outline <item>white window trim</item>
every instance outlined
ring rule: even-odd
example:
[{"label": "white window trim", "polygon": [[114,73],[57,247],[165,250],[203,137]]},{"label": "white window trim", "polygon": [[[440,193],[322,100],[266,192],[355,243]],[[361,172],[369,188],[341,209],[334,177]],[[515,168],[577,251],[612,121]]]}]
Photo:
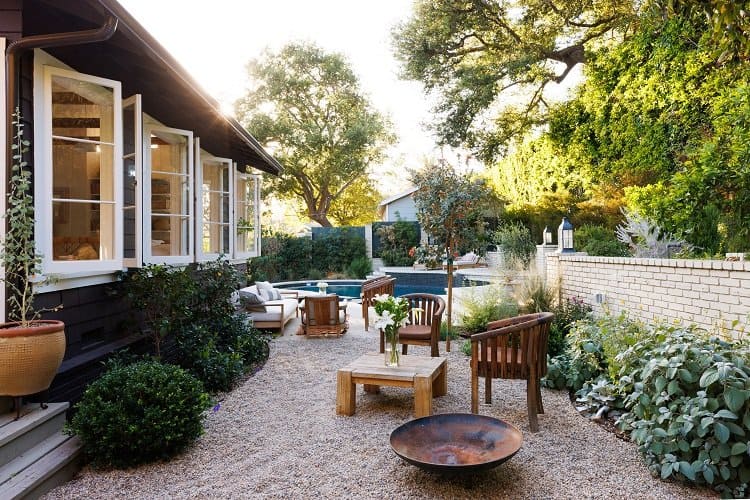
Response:
[{"label": "white window trim", "polygon": [[[255,250],[251,252],[240,252],[236,250],[236,243],[233,254],[234,260],[241,261],[261,255],[261,246],[260,207],[260,191],[261,177],[257,174],[242,173],[237,171],[235,166],[235,178],[238,180],[244,178],[253,180],[254,192],[254,225],[256,229],[254,233],[255,243]],[[233,217],[232,228],[232,238],[236,240],[237,222],[238,218],[236,212],[236,199],[232,206]],[[237,197],[240,196],[236,191],[236,181],[234,188]]]},{"label": "white window trim", "polygon": [[[35,71],[35,91],[34,100],[36,109],[42,109],[40,116],[35,113],[35,132],[41,131],[41,134],[35,133],[34,199],[37,218],[35,230],[36,245],[43,258],[42,268],[45,275],[54,274],[59,276],[84,273],[98,274],[104,271],[113,272],[122,269],[122,217],[118,215],[122,209],[122,111],[121,86],[120,82],[43,64],[41,74]],[[74,261],[53,261],[53,229],[51,223],[53,219],[52,201],[53,193],[53,167],[51,89],[52,76],[60,76],[79,80],[110,88],[113,92],[113,157],[114,221],[113,258],[106,260]],[[41,78],[41,92],[37,92],[36,82]]]},{"label": "white window trim", "polygon": [[[134,120],[134,154],[135,176],[136,181],[134,202],[135,206],[134,210],[135,214],[135,255],[132,259],[123,257],[123,266],[132,268],[141,267],[143,262],[143,248],[144,234],[142,230],[143,208],[142,204],[143,168],[143,143],[144,137],[143,132],[144,124],[143,126],[144,117],[142,109],[142,98],[141,94],[135,94],[123,100],[122,108],[133,106]],[[122,222],[124,230],[125,199],[123,195],[123,203],[121,213]],[[123,255],[124,253],[124,236],[123,234]],[[122,172],[121,179],[125,172]],[[123,169],[124,167],[124,157],[123,159]]]},{"label": "white window trim", "polygon": [[[235,194],[236,190],[235,179],[235,164],[228,158],[216,157],[200,150],[199,138],[196,138],[196,157],[200,159],[196,163],[196,174],[195,178],[196,194],[195,212],[196,216],[195,230],[196,252],[196,260],[199,262],[214,260],[218,259],[221,255],[228,257],[234,255],[236,223],[235,216]],[[229,174],[228,178],[229,212],[229,248],[226,253],[204,253],[202,248],[203,246],[203,204],[202,200],[203,190],[203,165],[204,161],[209,161],[227,164]]]},{"label": "white window trim", "polygon": [[188,162],[188,175],[189,179],[186,202],[190,208],[195,208],[194,191],[195,186],[193,132],[188,130],[177,129],[149,123],[144,123],[143,130],[143,170],[141,192],[142,227],[143,231],[141,245],[143,258],[143,262],[147,264],[167,264],[172,265],[189,264],[195,261],[195,209],[190,210],[187,223],[188,239],[187,246],[189,254],[176,256],[153,256],[151,250],[151,215],[152,211],[151,196],[151,142],[150,137],[152,132],[161,132],[187,136],[188,142],[187,146]]}]

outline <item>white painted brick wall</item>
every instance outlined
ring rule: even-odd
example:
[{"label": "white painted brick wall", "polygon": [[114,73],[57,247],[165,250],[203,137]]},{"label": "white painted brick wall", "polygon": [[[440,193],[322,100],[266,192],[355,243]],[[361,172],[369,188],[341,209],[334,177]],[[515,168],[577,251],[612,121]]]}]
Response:
[{"label": "white painted brick wall", "polygon": [[[606,307],[615,314],[624,309],[635,316],[648,321],[670,321],[679,320],[694,323],[713,332],[742,336],[748,325],[750,310],[750,261],[734,262],[679,259],[652,259],[609,257],[595,257],[579,254],[546,254],[546,268],[548,283],[553,287],[559,282],[561,296],[566,297],[579,297],[594,307],[595,311],[602,311],[602,305],[595,304],[596,294],[604,294]],[[739,322],[735,327],[731,328],[733,321]]]}]

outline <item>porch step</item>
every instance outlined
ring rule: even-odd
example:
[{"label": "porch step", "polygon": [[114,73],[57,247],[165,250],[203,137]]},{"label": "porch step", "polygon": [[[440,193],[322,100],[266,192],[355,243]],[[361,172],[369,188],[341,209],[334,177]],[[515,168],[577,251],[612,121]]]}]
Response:
[{"label": "porch step", "polygon": [[36,405],[27,405],[22,408],[21,419],[15,420],[15,412],[0,414],[0,499],[37,498],[53,488],[69,480],[80,467],[81,445],[78,437],[71,437],[64,434],[65,412],[69,408],[69,403],[51,403],[45,410]]}]

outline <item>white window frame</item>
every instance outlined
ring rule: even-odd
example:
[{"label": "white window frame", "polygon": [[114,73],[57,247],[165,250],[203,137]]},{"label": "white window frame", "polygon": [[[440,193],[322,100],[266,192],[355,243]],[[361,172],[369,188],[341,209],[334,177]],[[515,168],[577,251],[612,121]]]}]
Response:
[{"label": "white window frame", "polygon": [[[37,215],[35,234],[38,249],[42,256],[43,273],[60,275],[75,274],[93,274],[118,271],[122,268],[122,186],[122,103],[120,82],[43,64],[42,119],[38,126],[42,133],[42,141],[36,141],[35,158],[41,158],[41,162],[35,162],[34,173],[35,211]],[[114,191],[113,202],[114,223],[113,232],[113,255],[110,260],[53,261],[53,179],[52,88],[51,84],[53,76],[58,76],[82,81],[113,89],[113,187]],[[40,101],[35,99],[38,105]]]},{"label": "white window frame", "polygon": [[[230,158],[217,157],[200,151],[199,139],[196,139],[196,157],[201,158],[196,164],[196,174],[195,178],[196,194],[195,212],[196,216],[195,232],[196,236],[196,260],[200,262],[205,261],[216,260],[222,255],[231,258],[234,254],[236,225],[235,218],[235,165]],[[203,251],[203,220],[204,216],[203,201],[203,165],[205,161],[226,164],[229,173],[228,177],[229,243],[229,247],[225,253],[212,253]]]},{"label": "white window frame", "polygon": [[[232,226],[232,238],[234,242],[235,250],[233,253],[235,260],[244,260],[261,255],[261,237],[260,214],[260,201],[261,179],[260,175],[241,172],[237,171],[235,166],[235,181],[234,185],[235,195],[232,206],[232,211],[234,212]],[[237,234],[237,221],[239,217],[237,213],[237,198],[242,195],[236,191],[237,182],[241,179],[252,179],[254,186],[254,207],[255,247],[253,252],[240,252],[237,248],[236,242]]]},{"label": "white window frame", "polygon": [[[141,243],[143,262],[147,264],[156,264],[185,265],[195,261],[195,214],[194,185],[195,187],[193,131],[179,129],[148,123],[143,126],[143,171],[141,187],[142,233],[142,239]],[[151,200],[151,180],[152,176],[151,159],[151,132],[160,132],[185,136],[187,140],[188,177],[186,198],[185,205],[191,208],[186,225],[188,233],[187,247],[188,251],[187,255],[171,256],[153,256],[151,250],[152,231],[151,222],[152,205]]]},{"label": "white window frame", "polygon": [[[123,266],[132,268],[141,267],[143,263],[143,248],[144,234],[142,229],[143,209],[142,197],[143,175],[143,143],[144,139],[143,130],[143,123],[142,98],[141,94],[135,94],[122,101],[123,115],[123,123],[124,121],[124,109],[131,106],[133,107],[134,120],[134,149],[133,156],[135,171],[135,180],[136,184],[134,201],[135,223],[135,254],[133,258],[127,258],[123,257]],[[123,204],[121,213],[123,228],[124,229],[125,212],[126,208],[123,194]],[[123,170],[125,162],[125,156],[130,156],[124,154],[124,137],[123,140]],[[122,250],[124,256],[124,233],[123,236],[123,246]],[[121,178],[126,173],[122,172]]]}]

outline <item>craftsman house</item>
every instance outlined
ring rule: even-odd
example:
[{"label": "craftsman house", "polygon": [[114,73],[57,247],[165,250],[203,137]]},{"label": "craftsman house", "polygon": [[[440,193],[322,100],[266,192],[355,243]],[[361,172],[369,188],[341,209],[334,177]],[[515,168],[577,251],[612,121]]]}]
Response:
[{"label": "craftsman house", "polygon": [[33,142],[27,158],[33,169],[37,248],[43,256],[43,274],[56,276],[55,282],[37,289],[38,304],[63,304],[65,308],[46,317],[65,321],[68,344],[65,359],[51,392],[52,400],[76,399],[89,368],[110,351],[137,341],[125,301],[112,292],[117,272],[153,263],[180,264],[214,260],[221,254],[239,264],[260,253],[259,200],[259,172],[278,174],[282,168],[237,121],[224,115],[219,106],[130,14],[114,0],[0,0],[0,41],[6,56],[5,70],[0,73],[5,94],[3,134],[4,150],[0,171],[8,178],[11,113],[18,106],[25,123],[25,138]]}]

